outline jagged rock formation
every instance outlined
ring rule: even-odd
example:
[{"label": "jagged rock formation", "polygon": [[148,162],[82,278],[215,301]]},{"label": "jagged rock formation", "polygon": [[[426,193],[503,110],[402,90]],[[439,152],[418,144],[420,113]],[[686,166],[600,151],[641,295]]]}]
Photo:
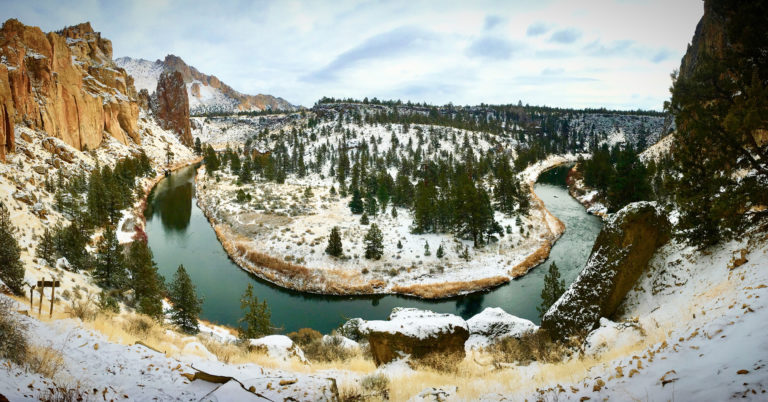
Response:
[{"label": "jagged rock formation", "polygon": [[176,133],[183,144],[188,146],[192,146],[193,142],[190,125],[189,104],[187,93],[182,76],[179,72],[165,72],[160,76],[154,96],[155,101],[152,104],[155,115],[160,125],[163,129],[170,130]]},{"label": "jagged rock formation", "polygon": [[634,285],[647,266],[656,249],[665,243],[670,238],[670,225],[664,213],[658,209],[655,203],[641,202],[628,205],[615,214],[599,234],[585,268],[565,293],[549,310],[542,319],[541,326],[557,338],[563,339],[572,335],[592,330],[602,317],[612,317],[628,292]]},{"label": "jagged rock formation", "polygon": [[716,56],[722,56],[725,48],[728,44],[725,31],[726,22],[725,17],[719,14],[715,11],[711,0],[704,1],[704,14],[698,23],[691,43],[688,46],[686,53],[682,58],[681,65],[679,72],[680,77],[686,77],[691,75],[695,70],[701,55],[705,53]]},{"label": "jagged rock formation", "polygon": [[112,61],[112,43],[91,28],[90,22],[66,28],[57,32],[44,33],[37,27],[27,26],[14,19],[8,19],[0,29],[0,143],[2,150],[0,155],[13,150],[14,138],[13,123],[23,123],[30,127],[43,130],[78,149],[94,149],[100,145],[105,132],[124,144],[131,140],[139,142],[137,123],[139,110],[132,78]]},{"label": "jagged rock formation", "polygon": [[189,99],[191,113],[251,111],[272,110],[288,111],[295,110],[295,107],[285,100],[281,98],[263,94],[251,95],[242,94],[219,80],[216,76],[203,74],[193,67],[185,63],[179,56],[169,55],[163,60],[151,61],[126,57],[117,59],[116,63],[127,70],[136,80],[136,86],[138,90],[147,89],[150,93],[155,90],[157,81],[162,73],[168,71],[175,71],[181,74],[186,85]]}]

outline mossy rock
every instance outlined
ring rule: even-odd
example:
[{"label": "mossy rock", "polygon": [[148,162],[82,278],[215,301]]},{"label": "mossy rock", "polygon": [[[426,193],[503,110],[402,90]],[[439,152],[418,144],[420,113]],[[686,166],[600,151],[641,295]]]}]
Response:
[{"label": "mossy rock", "polygon": [[557,338],[562,339],[592,330],[598,323],[601,317],[612,317],[628,292],[632,289],[656,250],[670,239],[670,225],[664,213],[655,203],[640,202],[628,205],[613,216],[599,234],[585,268],[566,292],[549,310],[542,319],[541,327]]}]

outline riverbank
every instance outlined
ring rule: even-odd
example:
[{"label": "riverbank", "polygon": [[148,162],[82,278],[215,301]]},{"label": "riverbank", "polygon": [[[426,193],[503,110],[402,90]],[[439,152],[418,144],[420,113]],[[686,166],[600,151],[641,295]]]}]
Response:
[{"label": "riverbank", "polygon": [[[344,202],[324,193],[327,189],[320,187],[311,188],[317,198],[307,203],[309,211],[299,216],[261,214],[243,210],[235,200],[234,194],[238,187],[234,183],[234,177],[218,172],[219,180],[206,176],[204,167],[196,175],[197,203],[210,223],[227,254],[242,269],[276,285],[298,291],[319,294],[342,295],[398,294],[430,299],[443,298],[475,292],[499,286],[525,274],[531,269],[546,260],[554,243],[565,230],[563,223],[549,211],[533,190],[533,185],[540,172],[577,160],[575,155],[551,157],[530,167],[521,176],[531,191],[531,212],[520,227],[516,227],[497,243],[473,251],[472,261],[459,263],[456,255],[451,262],[414,253],[410,261],[401,256],[407,254],[395,249],[392,238],[399,238],[405,245],[405,251],[422,248],[424,243],[431,243],[434,251],[440,243],[447,246],[450,239],[434,235],[426,235],[414,240],[404,238],[409,220],[408,211],[398,212],[399,218],[382,215],[377,221],[384,231],[385,243],[385,258],[376,262],[362,259],[355,255],[343,260],[330,259],[322,251],[326,242],[324,235],[335,225],[341,226],[343,238],[355,242],[363,237],[365,226],[357,224],[357,218],[349,213]],[[289,182],[281,188],[266,182],[252,186],[265,188],[265,193],[272,194],[282,191],[295,194],[303,189]],[[451,252],[458,252],[463,244],[457,241]],[[291,241],[282,242],[276,238],[282,234]],[[395,257],[387,259],[388,252]]]}]

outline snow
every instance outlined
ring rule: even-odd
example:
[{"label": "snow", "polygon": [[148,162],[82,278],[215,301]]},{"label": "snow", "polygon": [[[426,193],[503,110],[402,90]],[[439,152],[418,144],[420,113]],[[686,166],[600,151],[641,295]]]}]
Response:
[{"label": "snow", "polygon": [[422,340],[430,338],[435,338],[442,334],[454,332],[454,328],[463,328],[468,331],[467,323],[460,317],[452,314],[441,314],[430,311],[413,308],[394,308],[387,321],[381,320],[366,321],[360,328],[361,332],[365,333],[376,332],[393,334],[398,333],[413,338],[417,338]]},{"label": "snow", "polygon": [[488,307],[478,314],[472,317],[466,321],[471,335],[464,345],[467,351],[478,348],[485,348],[493,343],[508,337],[513,337],[518,338],[527,333],[536,331],[539,328],[531,321],[514,316],[497,307],[496,308]]},{"label": "snow", "polygon": [[352,350],[360,350],[360,344],[355,341],[340,335],[334,334],[336,335],[323,335],[322,339],[323,343],[328,344],[332,344],[337,343],[341,347],[345,349]]},{"label": "snow", "polygon": [[250,347],[265,350],[270,358],[278,359],[284,361],[290,360],[292,357],[296,357],[302,362],[306,362],[303,352],[299,347],[295,345],[291,339],[284,335],[271,335],[256,339],[250,339],[248,343]]}]

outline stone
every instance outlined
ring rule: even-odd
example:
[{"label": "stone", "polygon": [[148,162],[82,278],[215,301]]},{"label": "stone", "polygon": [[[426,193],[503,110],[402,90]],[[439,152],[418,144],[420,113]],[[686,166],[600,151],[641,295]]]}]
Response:
[{"label": "stone", "polygon": [[182,143],[188,146],[192,146],[193,140],[191,133],[190,122],[189,102],[185,83],[182,74],[177,71],[169,72],[166,71],[161,74],[158,80],[157,88],[154,96],[156,100],[152,102],[153,106],[153,110],[161,127],[166,130],[170,130],[176,133]]},{"label": "stone", "polygon": [[0,29],[0,56],[4,61],[0,68],[0,159],[7,152],[14,152],[14,124],[23,122],[31,128],[44,131],[78,150],[97,148],[104,141],[101,133],[105,132],[125,144],[131,139],[138,143],[139,139],[137,127],[138,107],[132,78],[112,61],[112,42],[105,39],[87,23],[65,28],[61,31],[45,33],[37,27],[27,26],[15,19],[8,19]]},{"label": "stone", "polygon": [[557,339],[565,339],[574,335],[585,334],[595,328],[601,317],[611,318],[617,310],[626,295],[647,267],[649,261],[658,248],[669,240],[671,228],[664,212],[654,202],[640,202],[627,205],[611,217],[598,235],[589,258],[584,269],[563,295],[543,316],[541,326]]},{"label": "stone", "polygon": [[512,337],[519,338],[523,335],[537,330],[539,327],[529,320],[517,317],[506,312],[500,308],[494,308],[488,307],[478,314],[467,320],[470,336],[465,346],[468,350],[475,348],[483,348],[488,346],[503,339]]},{"label": "stone", "polygon": [[388,363],[405,356],[418,360],[434,354],[447,355],[452,355],[462,359],[466,356],[464,345],[469,337],[469,331],[467,323],[460,317],[450,314],[440,314],[430,311],[411,308],[394,308],[387,321],[367,321],[360,326],[360,331],[366,334],[376,366]]},{"label": "stone", "polygon": [[289,338],[283,335],[270,335],[256,339],[250,339],[248,342],[248,348],[251,350],[257,350],[265,353],[271,358],[287,361],[292,358],[296,358],[305,364],[307,361],[302,350]]},{"label": "stone", "polygon": [[46,173],[48,169],[46,166],[42,165],[34,165],[32,168],[35,172],[42,175],[46,174]]},{"label": "stone", "polygon": [[33,199],[32,197],[29,193],[19,190],[15,192],[14,191],[13,198],[21,202],[25,203],[29,205],[33,205]]}]

